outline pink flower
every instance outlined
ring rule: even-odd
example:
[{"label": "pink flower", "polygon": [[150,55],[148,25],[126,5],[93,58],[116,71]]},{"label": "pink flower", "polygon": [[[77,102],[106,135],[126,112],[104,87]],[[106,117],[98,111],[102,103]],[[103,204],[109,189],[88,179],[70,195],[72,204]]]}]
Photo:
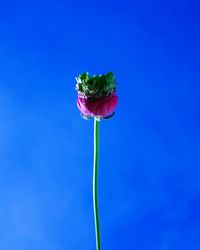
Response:
[{"label": "pink flower", "polygon": [[99,119],[107,119],[113,116],[116,107],[118,103],[118,98],[116,94],[116,81],[113,73],[111,71],[105,75],[103,74],[99,76],[95,75],[91,77],[88,72],[86,72],[76,77],[77,84],[76,82],[76,89],[78,93],[78,97],[77,104],[78,107],[81,112],[83,118],[88,119],[95,117]]},{"label": "pink flower", "polygon": [[103,96],[94,98],[88,97],[84,97],[80,95],[78,95],[77,105],[82,114],[88,116],[94,116],[105,117],[113,113],[118,103],[118,98],[116,95],[116,91],[113,92],[113,93],[107,96]]}]

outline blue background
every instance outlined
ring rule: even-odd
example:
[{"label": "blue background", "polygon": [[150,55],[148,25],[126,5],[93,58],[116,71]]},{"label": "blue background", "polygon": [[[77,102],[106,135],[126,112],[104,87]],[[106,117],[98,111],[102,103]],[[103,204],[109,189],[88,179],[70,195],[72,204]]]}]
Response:
[{"label": "blue background", "polygon": [[119,104],[114,118],[100,123],[100,153],[99,196],[102,250],[200,250],[200,113],[200,67],[199,59],[200,29],[199,6],[198,1],[131,1],[127,0],[77,1],[12,1],[1,1],[0,16],[0,250],[95,250],[92,198],[93,124],[82,119],[76,106],[75,76],[88,70],[91,74],[106,73],[111,70],[115,73],[118,83]]}]

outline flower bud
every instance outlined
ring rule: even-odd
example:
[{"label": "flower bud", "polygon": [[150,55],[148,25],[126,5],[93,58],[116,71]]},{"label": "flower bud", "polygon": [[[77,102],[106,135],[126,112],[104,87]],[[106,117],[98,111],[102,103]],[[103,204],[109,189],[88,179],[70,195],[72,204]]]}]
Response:
[{"label": "flower bud", "polygon": [[88,73],[84,73],[75,79],[77,80],[76,88],[78,95],[77,105],[82,114],[82,116],[88,119],[94,116],[101,118],[105,118],[113,113],[118,103],[118,98],[116,94],[116,82],[114,76],[112,72],[111,72],[106,75],[103,75],[90,77]]}]

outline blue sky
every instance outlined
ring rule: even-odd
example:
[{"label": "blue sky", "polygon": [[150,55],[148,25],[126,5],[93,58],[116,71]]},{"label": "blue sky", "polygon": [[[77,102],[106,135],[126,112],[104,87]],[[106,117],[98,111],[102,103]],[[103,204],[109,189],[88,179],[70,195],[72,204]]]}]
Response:
[{"label": "blue sky", "polygon": [[200,117],[200,85],[199,56],[200,32],[199,5],[198,1],[131,1],[127,0],[77,1],[11,1],[1,2],[0,15],[0,198],[0,250],[66,250],[95,249],[92,197],[93,122],[81,119],[76,105],[75,76],[88,70],[91,74],[106,73],[111,70],[117,75],[119,104],[114,119],[100,123],[100,153],[99,196],[102,249],[114,250],[200,250],[200,169]]}]

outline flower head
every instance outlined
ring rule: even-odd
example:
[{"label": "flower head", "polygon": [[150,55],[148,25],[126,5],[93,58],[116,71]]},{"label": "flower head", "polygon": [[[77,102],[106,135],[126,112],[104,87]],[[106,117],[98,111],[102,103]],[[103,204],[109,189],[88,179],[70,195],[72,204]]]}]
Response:
[{"label": "flower head", "polygon": [[90,77],[89,73],[84,73],[80,75],[76,78],[77,83],[76,88],[78,95],[77,105],[82,114],[83,118],[89,119],[95,116],[101,119],[109,117],[113,115],[118,102],[118,98],[116,94],[116,81],[114,76],[112,72],[105,75],[103,74],[98,76],[96,75]]}]

